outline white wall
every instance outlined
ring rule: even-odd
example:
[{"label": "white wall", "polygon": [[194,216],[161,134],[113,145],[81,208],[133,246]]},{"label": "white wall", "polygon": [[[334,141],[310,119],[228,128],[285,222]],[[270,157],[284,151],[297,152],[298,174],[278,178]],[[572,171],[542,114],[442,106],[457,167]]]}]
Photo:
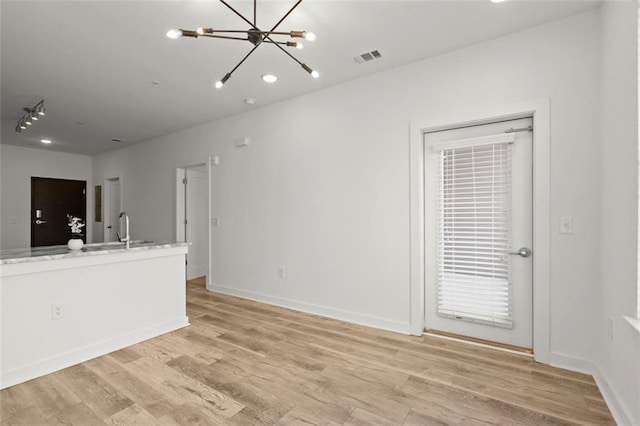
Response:
[{"label": "white wall", "polygon": [[[117,175],[123,176],[124,207],[131,215],[133,238],[157,239],[173,237],[174,168],[216,154],[222,163],[212,169],[212,215],[220,218],[220,226],[212,229],[212,284],[231,292],[400,331],[409,330],[409,122],[425,120],[442,110],[473,111],[490,106],[546,98],[551,100],[551,331],[551,350],[555,360],[584,366],[596,356],[593,330],[598,321],[600,261],[600,71],[601,63],[599,10],[594,10],[577,16],[357,80],[294,99],[94,157],[94,181]],[[574,234],[558,235],[559,216],[574,216]],[[250,147],[235,148],[235,138],[251,136]],[[286,268],[286,278],[278,278],[278,265]]]},{"label": "white wall", "polygon": [[[93,214],[92,164],[90,156],[54,152],[41,149],[36,149],[7,145],[0,145],[0,249],[23,248],[30,247],[30,239],[31,177],[44,177],[87,181],[87,217],[92,220]],[[87,242],[92,241],[92,233],[91,226],[87,226]]]},{"label": "white wall", "polygon": [[[602,272],[599,292],[600,312],[596,329],[598,346],[598,365],[601,380],[620,404],[619,410],[623,416],[619,420],[621,424],[640,425],[640,332],[632,328],[622,315],[635,316],[637,299],[637,243],[638,211],[637,207],[638,185],[638,86],[637,5],[633,2],[604,5],[602,17],[603,38],[602,99],[602,140],[601,147],[602,169],[602,237]],[[612,340],[608,335],[607,321],[610,317],[614,324]]]}]

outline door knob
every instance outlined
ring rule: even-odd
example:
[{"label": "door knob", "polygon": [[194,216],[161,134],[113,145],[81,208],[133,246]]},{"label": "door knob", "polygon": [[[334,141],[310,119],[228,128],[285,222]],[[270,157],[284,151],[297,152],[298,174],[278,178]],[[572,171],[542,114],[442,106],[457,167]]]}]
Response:
[{"label": "door knob", "polygon": [[516,252],[511,252],[508,254],[513,255],[518,255],[525,258],[528,257],[530,257],[532,254],[532,250],[526,247],[522,247]]},{"label": "door knob", "polygon": [[44,220],[37,219],[34,223],[38,225],[48,223]]}]

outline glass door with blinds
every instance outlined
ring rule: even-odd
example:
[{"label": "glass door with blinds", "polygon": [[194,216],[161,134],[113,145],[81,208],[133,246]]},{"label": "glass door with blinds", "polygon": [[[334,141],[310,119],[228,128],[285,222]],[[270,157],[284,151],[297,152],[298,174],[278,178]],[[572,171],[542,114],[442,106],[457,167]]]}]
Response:
[{"label": "glass door with blinds", "polygon": [[425,134],[425,231],[426,329],[505,344],[521,348],[532,348],[532,227],[532,118],[521,119],[435,132]]}]

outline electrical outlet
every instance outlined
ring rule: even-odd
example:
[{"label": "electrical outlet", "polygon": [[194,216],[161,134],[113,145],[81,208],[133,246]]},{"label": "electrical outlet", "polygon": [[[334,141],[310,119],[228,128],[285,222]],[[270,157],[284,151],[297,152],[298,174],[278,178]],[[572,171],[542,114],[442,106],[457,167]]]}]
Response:
[{"label": "electrical outlet", "polygon": [[607,323],[607,332],[610,339],[613,340],[614,335],[613,334],[614,323],[612,318],[608,318]]},{"label": "electrical outlet", "polygon": [[278,274],[279,278],[285,278],[285,271],[284,267],[278,267]]},{"label": "electrical outlet", "polygon": [[52,304],[51,307],[51,314],[52,320],[55,320],[64,318],[64,305],[62,304]]}]

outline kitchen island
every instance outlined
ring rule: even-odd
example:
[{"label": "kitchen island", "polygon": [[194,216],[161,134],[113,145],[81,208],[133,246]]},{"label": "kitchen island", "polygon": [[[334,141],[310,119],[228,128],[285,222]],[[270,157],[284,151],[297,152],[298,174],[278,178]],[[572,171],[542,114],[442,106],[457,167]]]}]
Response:
[{"label": "kitchen island", "polygon": [[186,314],[185,263],[187,243],[133,241],[129,250],[119,243],[87,244],[79,251],[71,251],[65,246],[42,247],[20,250],[5,250],[0,252],[0,389],[29,380],[183,327],[189,324]]}]

